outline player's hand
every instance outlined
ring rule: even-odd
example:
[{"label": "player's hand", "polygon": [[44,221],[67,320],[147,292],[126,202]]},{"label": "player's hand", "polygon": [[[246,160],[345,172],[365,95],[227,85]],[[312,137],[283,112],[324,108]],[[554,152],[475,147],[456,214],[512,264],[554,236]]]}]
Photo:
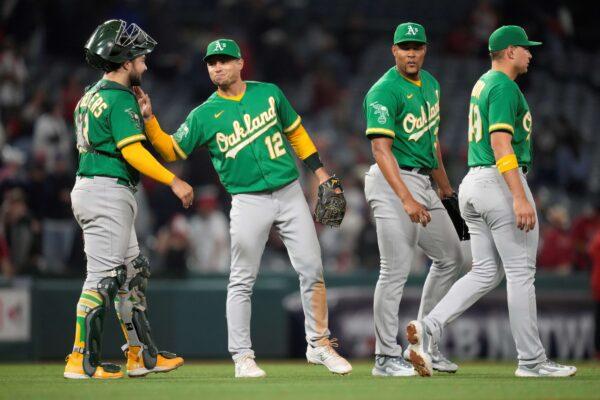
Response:
[{"label": "player's hand", "polygon": [[153,114],[152,107],[149,95],[142,90],[140,86],[134,86],[132,87],[139,105],[142,115],[145,120],[152,118]]},{"label": "player's hand", "polygon": [[443,199],[453,197],[455,193],[451,186],[443,189],[442,188],[438,188],[438,194],[439,198],[443,200]]},{"label": "player's hand", "polygon": [[534,229],[536,222],[536,214],[534,209],[526,198],[515,198],[513,201],[513,207],[516,219],[517,227],[521,230],[525,230],[525,232],[529,232],[530,230]]},{"label": "player's hand", "polygon": [[431,221],[431,217],[425,206],[415,200],[412,198],[407,200],[403,203],[403,207],[406,212],[413,223],[419,223],[424,227]]},{"label": "player's hand", "polygon": [[193,201],[193,190],[191,186],[186,182],[176,177],[172,181],[170,186],[173,192],[181,201],[184,208],[189,208]]}]

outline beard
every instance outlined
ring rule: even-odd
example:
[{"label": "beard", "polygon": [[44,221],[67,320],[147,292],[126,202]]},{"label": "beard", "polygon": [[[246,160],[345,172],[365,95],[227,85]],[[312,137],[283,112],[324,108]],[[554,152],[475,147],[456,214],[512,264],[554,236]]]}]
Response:
[{"label": "beard", "polygon": [[131,86],[141,86],[141,82],[142,78],[141,74],[137,73],[131,72],[129,76]]}]

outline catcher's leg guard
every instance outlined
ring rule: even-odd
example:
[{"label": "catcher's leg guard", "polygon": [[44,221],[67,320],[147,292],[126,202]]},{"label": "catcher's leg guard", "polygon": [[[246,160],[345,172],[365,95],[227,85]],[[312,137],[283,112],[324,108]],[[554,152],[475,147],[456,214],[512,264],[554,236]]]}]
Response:
[{"label": "catcher's leg guard", "polygon": [[130,265],[135,273],[126,289],[121,292],[116,302],[116,307],[122,327],[128,343],[123,348],[127,357],[127,374],[132,377],[144,376],[151,372],[167,372],[177,368],[183,364],[183,359],[172,353],[159,351],[153,341],[150,324],[146,314],[147,304],[145,293],[150,273],[148,260],[140,254]]},{"label": "catcher's leg guard", "polygon": [[64,374],[65,378],[80,379],[93,378],[102,379],[121,378],[122,374],[118,365],[100,362],[102,346],[102,335],[104,319],[107,312],[118,291],[119,286],[123,284],[126,278],[126,271],[125,266],[120,266],[111,271],[111,276],[103,278],[98,284],[97,290],[84,290],[77,305],[77,317],[75,341],[73,351],[67,358],[67,364]]}]

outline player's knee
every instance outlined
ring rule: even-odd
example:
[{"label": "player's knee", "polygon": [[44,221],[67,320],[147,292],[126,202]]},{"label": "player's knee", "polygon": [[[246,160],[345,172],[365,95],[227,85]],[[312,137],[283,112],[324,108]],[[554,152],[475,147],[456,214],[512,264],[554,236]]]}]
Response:
[{"label": "player's knee", "polygon": [[[253,272],[254,268],[232,268],[232,273],[230,273],[228,287],[228,291],[233,292],[238,292],[246,294],[251,294],[256,278],[256,273]],[[233,272],[235,269],[235,273]]]},{"label": "player's knee", "polygon": [[150,275],[150,266],[149,262],[147,258],[141,254],[140,254],[128,264],[127,267],[130,272],[131,280],[129,281],[128,288],[130,290],[137,290],[145,293]]},{"label": "player's knee", "polygon": [[110,305],[114,300],[118,292],[120,287],[125,283],[127,274],[125,265],[121,265],[108,271],[105,277],[100,280],[97,285],[97,291],[102,295],[104,302],[105,307],[110,307]]},{"label": "player's knee", "polygon": [[507,282],[516,283],[521,283],[526,282],[533,279],[535,274],[535,268],[525,265],[506,265],[505,263],[504,268]]},{"label": "player's knee", "polygon": [[485,266],[479,266],[475,264],[471,270],[468,274],[482,286],[486,288],[497,285],[497,277],[496,268],[489,268]]},{"label": "player's knee", "polygon": [[319,263],[316,267],[306,268],[298,271],[300,283],[311,285],[317,283],[324,283],[323,274],[323,270]]},{"label": "player's knee", "polygon": [[[412,262],[412,258],[406,257],[407,258],[395,257],[391,257],[381,256],[380,259],[380,274],[382,273],[392,275],[401,273],[401,271],[405,269],[406,265],[410,265]],[[410,269],[410,267],[407,268]]]}]

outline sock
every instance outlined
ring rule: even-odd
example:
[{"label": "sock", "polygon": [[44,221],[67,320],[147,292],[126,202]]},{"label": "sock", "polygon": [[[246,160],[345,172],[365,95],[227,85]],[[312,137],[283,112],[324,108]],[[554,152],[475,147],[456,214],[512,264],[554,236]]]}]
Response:
[{"label": "sock", "polygon": [[90,290],[83,290],[77,305],[76,312],[76,329],[73,347],[73,351],[83,353],[83,351],[86,347],[86,318],[90,311],[103,305],[103,299],[101,294],[96,291]]}]

